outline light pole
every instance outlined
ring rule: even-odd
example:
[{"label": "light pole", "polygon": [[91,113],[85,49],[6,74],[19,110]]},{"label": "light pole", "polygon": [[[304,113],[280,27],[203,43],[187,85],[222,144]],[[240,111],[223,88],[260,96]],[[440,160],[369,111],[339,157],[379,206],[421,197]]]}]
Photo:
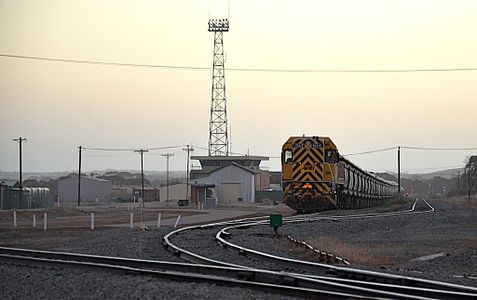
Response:
[{"label": "light pole", "polygon": [[166,185],[167,183],[166,190],[166,195],[167,193],[166,200],[166,205],[168,205],[169,201],[169,161],[170,157],[174,156],[174,154],[170,153],[166,153],[164,154],[160,154],[165,157],[166,157],[167,161],[166,177]]}]

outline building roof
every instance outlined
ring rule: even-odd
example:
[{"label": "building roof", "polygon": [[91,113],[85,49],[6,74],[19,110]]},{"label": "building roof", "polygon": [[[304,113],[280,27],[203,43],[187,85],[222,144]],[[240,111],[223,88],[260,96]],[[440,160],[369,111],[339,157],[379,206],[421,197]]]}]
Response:
[{"label": "building roof", "polygon": [[[111,183],[111,181],[109,180],[101,179],[99,178],[86,176],[82,175],[81,178],[81,180],[89,180],[94,181],[107,183]],[[72,179],[76,179],[77,181],[78,175],[76,174],[71,176],[59,179],[59,181],[67,180]]]},{"label": "building roof", "polygon": [[239,168],[250,173],[254,174],[254,175],[258,173],[258,172],[252,170],[237,163],[233,162],[231,164],[225,165],[214,169],[207,173],[210,174],[214,173],[220,170],[230,166],[234,166]]},{"label": "building roof", "polygon": [[191,159],[195,160],[206,161],[231,161],[235,162],[240,161],[268,161],[270,157],[260,156],[250,156],[247,155],[243,156],[191,156]]},{"label": "building roof", "polygon": [[0,180],[0,185],[5,185],[9,187],[11,187],[11,188],[16,186],[18,182],[17,180]]},{"label": "building roof", "polygon": [[[192,156],[190,159],[199,160],[202,168],[206,173],[205,174],[209,173],[218,168],[230,165],[234,163],[250,169],[259,169],[259,166],[262,160],[268,160],[268,157],[260,156]],[[198,175],[203,174],[202,172],[194,170],[194,173]]]}]

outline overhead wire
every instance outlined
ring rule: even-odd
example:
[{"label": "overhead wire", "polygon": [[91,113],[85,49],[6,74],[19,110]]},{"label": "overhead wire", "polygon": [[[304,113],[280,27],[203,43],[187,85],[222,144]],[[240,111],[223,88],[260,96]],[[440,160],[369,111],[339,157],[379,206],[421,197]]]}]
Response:
[{"label": "overhead wire", "polygon": [[111,148],[91,147],[82,147],[83,150],[98,151],[121,152],[133,152],[141,149],[144,150],[152,151],[161,150],[173,149],[185,146],[187,145],[177,145],[175,146],[167,146],[159,147],[139,148]]},{"label": "overhead wire", "polygon": [[46,151],[55,152],[55,153],[64,154],[75,155],[75,153],[73,152],[58,148],[47,145],[42,144],[33,140],[30,137],[25,145],[34,147],[35,148]]},{"label": "overhead wire", "polygon": [[[227,68],[227,71],[248,72],[260,72],[283,73],[404,73],[427,72],[460,72],[477,71],[477,67],[451,67],[449,68],[420,68],[398,69],[284,69],[262,68]],[[67,63],[86,64],[101,65],[127,67],[157,68],[162,69],[195,70],[211,70],[210,67],[191,66],[169,65],[148,64],[136,63],[127,63],[107,61],[86,60],[36,56],[32,56],[12,54],[0,53],[0,57],[44,61]]]},{"label": "overhead wire", "polygon": [[421,147],[405,146],[401,146],[401,149],[416,150],[420,150],[439,151],[468,151],[477,150],[477,147],[454,147],[456,148],[450,147]]},{"label": "overhead wire", "polygon": [[429,170],[436,170],[443,169],[441,170],[446,171],[450,168],[463,168],[466,166],[464,165],[455,165],[453,166],[442,166],[438,167],[420,168],[411,168],[401,171],[404,172],[412,171]]},{"label": "overhead wire", "polygon": [[393,147],[391,147],[379,149],[366,151],[362,152],[346,154],[342,155],[343,156],[352,156],[359,155],[370,154],[374,153],[383,152],[391,150],[397,149],[397,146]]}]

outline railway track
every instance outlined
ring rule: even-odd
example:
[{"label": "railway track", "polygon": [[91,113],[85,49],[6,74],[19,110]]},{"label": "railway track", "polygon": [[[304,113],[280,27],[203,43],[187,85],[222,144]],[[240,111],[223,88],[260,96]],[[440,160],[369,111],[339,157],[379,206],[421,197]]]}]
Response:
[{"label": "railway track", "polygon": [[[396,298],[404,298],[429,297],[435,299],[464,299],[477,297],[477,289],[469,287],[422,279],[343,267],[332,266],[332,265],[299,260],[283,257],[260,251],[243,247],[230,242],[231,231],[247,229],[251,227],[268,225],[267,219],[261,218],[250,219],[182,228],[172,232],[164,237],[164,244],[171,252],[191,262],[248,269],[265,269],[285,274],[293,279],[293,284],[303,284],[296,282],[314,280],[338,283],[346,285],[350,288],[363,287],[376,291],[378,296]],[[284,218],[284,223],[313,222],[328,220],[361,219],[421,214],[434,212],[434,208],[424,199],[416,199],[410,210],[394,212],[378,213],[354,214],[338,216],[324,216],[317,214]],[[221,248],[233,251],[221,251],[228,252],[225,259],[218,260],[200,251],[197,247],[197,239],[193,239],[194,247],[187,249],[182,245],[178,245],[173,242],[178,236],[185,235],[182,240],[199,236],[199,240],[205,239],[215,231],[215,241]],[[425,204],[425,209],[415,210],[418,200]],[[387,292],[396,293],[400,295],[386,295]],[[205,247],[210,253],[210,241],[209,246]]]},{"label": "railway track", "polygon": [[[0,247],[0,260],[8,263],[32,266],[42,266],[62,268],[69,267],[98,270],[117,273],[135,274],[184,281],[204,282],[236,287],[240,287],[291,296],[304,298],[341,299],[382,299],[383,292],[379,293],[366,287],[351,287],[346,284],[309,279],[297,280],[284,274],[269,271],[218,266],[204,265],[123,258],[47,251],[42,251]],[[404,295],[397,293],[386,293],[387,297],[410,299]]]},{"label": "railway track", "polygon": [[[225,286],[242,288],[303,298],[348,299],[477,299],[477,288],[456,285],[439,282],[323,264],[296,260],[250,249],[237,245],[231,242],[237,232],[264,225],[268,226],[268,217],[258,217],[198,226],[192,226],[173,231],[164,237],[164,245],[174,254],[189,261],[183,263],[91,255],[46,251],[39,251],[0,247],[0,260],[6,263],[16,265],[79,268],[171,279],[177,281],[209,283]],[[368,218],[389,217],[398,215],[430,213],[434,209],[423,199],[420,207],[425,205],[426,209],[416,209],[417,200],[409,210],[397,212],[356,214],[333,216],[313,215],[289,217],[283,220],[287,223],[332,221],[350,218]],[[220,259],[211,254],[220,252]]]},{"label": "railway track", "polygon": [[[325,278],[295,275],[256,269],[247,269],[222,266],[217,266],[133,259],[69,253],[63,252],[41,251],[0,247],[0,259],[5,262],[17,264],[63,268],[68,267],[91,269],[117,273],[125,273],[187,281],[203,282],[239,287],[297,297],[310,298],[319,297],[325,299],[381,299],[385,298],[404,299],[471,299],[477,296],[470,292],[464,292],[411,288],[398,288],[392,285],[379,285],[348,280],[329,280]],[[425,296],[417,295],[426,292]]]}]

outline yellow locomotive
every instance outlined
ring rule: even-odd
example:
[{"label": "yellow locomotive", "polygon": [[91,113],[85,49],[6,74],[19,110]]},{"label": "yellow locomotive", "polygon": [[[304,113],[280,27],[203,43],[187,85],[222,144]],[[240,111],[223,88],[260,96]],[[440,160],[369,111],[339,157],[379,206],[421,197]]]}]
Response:
[{"label": "yellow locomotive", "polygon": [[359,208],[377,205],[388,199],[398,196],[398,183],[386,180],[372,173],[364,171],[340,155],[336,146],[329,137],[304,137],[290,137],[282,147],[282,188],[284,192],[284,202],[290,207],[300,213],[308,213],[332,209],[349,208]]}]

